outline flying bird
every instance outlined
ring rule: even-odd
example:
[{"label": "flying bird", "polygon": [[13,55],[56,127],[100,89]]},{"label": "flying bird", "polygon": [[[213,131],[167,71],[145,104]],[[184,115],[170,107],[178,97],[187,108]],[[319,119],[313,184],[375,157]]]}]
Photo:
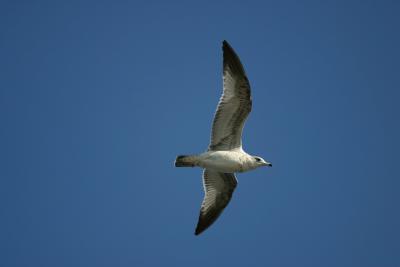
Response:
[{"label": "flying bird", "polygon": [[211,140],[207,151],[203,153],[194,155],[183,155],[177,156],[175,163],[175,167],[193,167],[197,166],[203,168],[203,184],[205,195],[201,207],[198,223],[194,235],[198,235],[215,222],[224,209],[228,204],[237,185],[236,172],[245,172],[263,166],[271,166],[273,165],[260,157],[247,154],[242,147],[242,133],[245,121],[252,109],[252,102],[250,84],[239,58],[228,42],[224,40],[222,45],[223,53],[223,92],[217,107],[212,126]]}]

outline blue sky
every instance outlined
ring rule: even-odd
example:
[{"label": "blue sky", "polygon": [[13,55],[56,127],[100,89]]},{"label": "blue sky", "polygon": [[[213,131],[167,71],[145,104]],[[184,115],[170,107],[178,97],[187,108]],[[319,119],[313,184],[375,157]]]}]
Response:
[{"label": "blue sky", "polygon": [[[227,266],[400,266],[399,162],[400,68],[399,3],[394,1],[116,1],[1,1],[0,11],[0,266]],[[239,185],[230,204],[217,222],[199,237],[193,235],[203,194],[200,169],[177,169],[172,166],[176,155],[201,152],[207,148],[212,119],[221,90],[221,41],[227,39],[240,56],[252,85],[253,109],[244,131],[244,150],[273,162],[273,166],[238,175]]]}]

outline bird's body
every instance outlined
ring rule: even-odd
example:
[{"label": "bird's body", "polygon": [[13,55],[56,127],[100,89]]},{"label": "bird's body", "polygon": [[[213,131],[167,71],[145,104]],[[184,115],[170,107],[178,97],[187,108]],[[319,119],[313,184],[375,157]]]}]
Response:
[{"label": "bird's body", "polygon": [[225,173],[244,172],[258,167],[258,165],[254,164],[253,157],[245,152],[241,149],[229,151],[207,151],[198,155],[186,156],[192,163],[192,165],[197,166],[203,168]]},{"label": "bird's body", "polygon": [[205,169],[209,169],[220,172],[227,173],[243,172],[252,169],[256,167],[252,163],[252,157],[243,151],[238,149],[234,151],[208,151],[200,155],[199,158],[200,158],[198,166],[199,166]]},{"label": "bird's body", "polygon": [[182,155],[177,157],[175,161],[175,167],[193,167],[197,166],[204,169],[203,176],[203,182],[205,195],[200,212],[199,221],[195,233],[197,235],[204,231],[217,219],[229,202],[236,187],[237,181],[234,173],[248,171],[263,166],[272,166],[272,164],[267,162],[259,157],[247,154],[242,148],[242,132],[245,121],[251,110],[252,104],[250,86],[249,82],[239,58],[228,43],[224,40],[223,45],[223,78],[224,86],[223,93],[219,102],[212,126],[211,142],[207,151],[197,155]]}]

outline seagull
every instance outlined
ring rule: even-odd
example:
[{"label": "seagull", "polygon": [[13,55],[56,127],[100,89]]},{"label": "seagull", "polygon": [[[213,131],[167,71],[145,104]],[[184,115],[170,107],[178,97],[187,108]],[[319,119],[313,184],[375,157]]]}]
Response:
[{"label": "seagull", "polygon": [[239,58],[228,42],[224,40],[222,45],[223,55],[223,92],[218,104],[212,126],[211,140],[207,151],[203,153],[194,155],[178,155],[175,161],[175,167],[200,167],[204,169],[203,174],[203,186],[205,194],[201,207],[198,223],[195,232],[195,236],[201,233],[213,224],[228,204],[237,185],[236,172],[245,172],[263,166],[271,166],[273,165],[260,157],[247,154],[242,147],[242,133],[245,121],[251,111],[252,103],[250,85],[244,69]]}]

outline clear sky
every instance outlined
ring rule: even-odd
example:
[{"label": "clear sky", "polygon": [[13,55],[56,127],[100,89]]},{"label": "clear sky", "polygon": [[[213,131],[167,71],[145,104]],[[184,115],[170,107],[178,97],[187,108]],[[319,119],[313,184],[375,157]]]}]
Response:
[{"label": "clear sky", "polygon": [[[58,267],[69,266],[325,266],[373,266],[400,267],[399,161],[400,149],[399,101],[400,97],[400,5],[398,1],[284,1],[1,1],[0,9],[0,266]],[[274,163],[272,168],[263,168],[238,175],[239,184],[230,204],[216,223],[199,237],[193,236],[203,195],[200,168],[173,168],[175,155],[202,152],[207,148],[213,115],[221,92],[222,40],[227,39],[242,59],[252,86],[253,109],[244,131],[244,150]]]}]

